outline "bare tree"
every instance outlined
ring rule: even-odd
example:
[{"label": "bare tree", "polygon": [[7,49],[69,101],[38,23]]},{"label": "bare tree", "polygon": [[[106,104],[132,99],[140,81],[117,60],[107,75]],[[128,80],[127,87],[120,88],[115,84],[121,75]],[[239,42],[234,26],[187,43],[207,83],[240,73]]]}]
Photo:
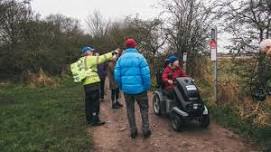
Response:
[{"label": "bare tree", "polygon": [[183,52],[192,51],[198,49],[198,51],[204,49],[206,43],[206,38],[208,37],[207,32],[207,28],[208,30],[210,24],[211,14],[212,7],[206,7],[201,1],[195,0],[173,0],[169,1],[162,1],[162,6],[166,9],[162,13],[166,17],[165,21],[168,25],[167,31],[170,36],[170,43],[174,49],[178,50],[178,55],[181,56]]},{"label": "bare tree", "polygon": [[59,32],[70,34],[68,33],[80,32],[79,27],[80,27],[79,22],[77,19],[70,18],[60,14],[55,14],[57,15],[49,15],[46,19],[47,22],[55,26],[55,28],[56,26]]},{"label": "bare tree", "polygon": [[231,40],[233,44],[232,46],[228,48],[235,52],[237,51],[238,53],[250,51],[255,52],[256,49],[259,42],[266,38],[270,37],[271,14],[270,7],[270,0],[231,0],[229,1],[222,1],[219,8],[218,12],[218,16],[222,21],[222,27],[224,27],[225,31],[230,33],[233,35]]},{"label": "bare tree", "polygon": [[108,27],[110,23],[110,22],[105,20],[99,11],[94,11],[93,14],[89,15],[86,20],[86,22],[90,31],[90,33],[92,36],[101,37],[105,36],[107,32]]},{"label": "bare tree", "polygon": [[162,0],[161,4],[164,9],[165,10],[161,13],[165,23],[166,23],[167,28],[165,29],[167,34],[169,35],[169,49],[176,51],[179,58],[182,58],[184,52],[187,52],[189,56],[190,72],[197,71],[190,68],[195,67],[195,57],[206,50],[208,37],[209,37],[208,32],[211,26],[211,22],[213,18],[213,13],[212,11],[214,7],[212,4],[207,5],[199,0],[169,0],[171,1]]},{"label": "bare tree", "polygon": [[165,45],[168,35],[166,34],[164,30],[163,23],[160,19],[146,20],[142,20],[138,18],[135,18],[131,20],[130,23],[133,27],[135,30],[137,34],[137,38],[140,44],[140,46],[142,49],[148,51],[151,56],[155,56],[160,49]]},{"label": "bare tree", "polygon": [[28,8],[24,3],[20,3],[13,0],[9,1],[4,1],[1,6],[4,7],[3,13],[1,13],[0,18],[2,21],[0,25],[0,41],[2,41],[11,44],[10,46],[13,47],[19,42],[23,35],[23,26],[31,19],[32,15]]}]

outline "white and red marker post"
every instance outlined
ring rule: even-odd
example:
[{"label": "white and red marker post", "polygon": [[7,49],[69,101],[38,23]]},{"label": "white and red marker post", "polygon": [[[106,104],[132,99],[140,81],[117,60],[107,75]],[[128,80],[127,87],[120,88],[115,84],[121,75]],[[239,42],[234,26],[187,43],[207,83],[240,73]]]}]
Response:
[{"label": "white and red marker post", "polygon": [[212,28],[211,31],[211,41],[210,39],[209,44],[211,52],[211,61],[213,62],[214,68],[214,100],[217,101],[217,49],[218,51],[217,46],[217,28]]}]

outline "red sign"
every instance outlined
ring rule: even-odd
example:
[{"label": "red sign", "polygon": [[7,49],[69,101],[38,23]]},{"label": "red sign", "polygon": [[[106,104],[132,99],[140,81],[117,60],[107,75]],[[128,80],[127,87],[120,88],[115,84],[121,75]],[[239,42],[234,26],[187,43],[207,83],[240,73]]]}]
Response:
[{"label": "red sign", "polygon": [[209,43],[209,45],[211,48],[212,49],[216,49],[217,47],[217,42],[215,40],[211,40]]}]

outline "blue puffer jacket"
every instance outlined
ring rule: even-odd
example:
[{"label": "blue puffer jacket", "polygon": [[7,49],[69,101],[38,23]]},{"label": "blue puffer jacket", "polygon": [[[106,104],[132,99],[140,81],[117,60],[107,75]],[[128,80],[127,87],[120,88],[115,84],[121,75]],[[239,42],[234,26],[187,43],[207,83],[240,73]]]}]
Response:
[{"label": "blue puffer jacket", "polygon": [[124,54],[119,58],[116,64],[114,71],[114,77],[120,88],[125,94],[132,94],[130,95],[139,94],[149,90],[150,88],[151,83],[150,74],[150,70],[147,62],[145,58],[139,53],[137,49],[133,48],[129,48],[127,49],[126,49]]}]

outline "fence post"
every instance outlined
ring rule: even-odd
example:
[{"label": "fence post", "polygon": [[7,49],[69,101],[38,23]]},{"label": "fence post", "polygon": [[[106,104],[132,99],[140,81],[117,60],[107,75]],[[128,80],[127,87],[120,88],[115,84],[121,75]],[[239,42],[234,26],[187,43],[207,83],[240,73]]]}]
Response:
[{"label": "fence post", "polygon": [[214,99],[216,103],[217,99],[217,27],[213,28],[211,30],[211,41],[209,43],[211,50],[211,61],[213,61],[214,73],[213,80],[214,78]]}]

